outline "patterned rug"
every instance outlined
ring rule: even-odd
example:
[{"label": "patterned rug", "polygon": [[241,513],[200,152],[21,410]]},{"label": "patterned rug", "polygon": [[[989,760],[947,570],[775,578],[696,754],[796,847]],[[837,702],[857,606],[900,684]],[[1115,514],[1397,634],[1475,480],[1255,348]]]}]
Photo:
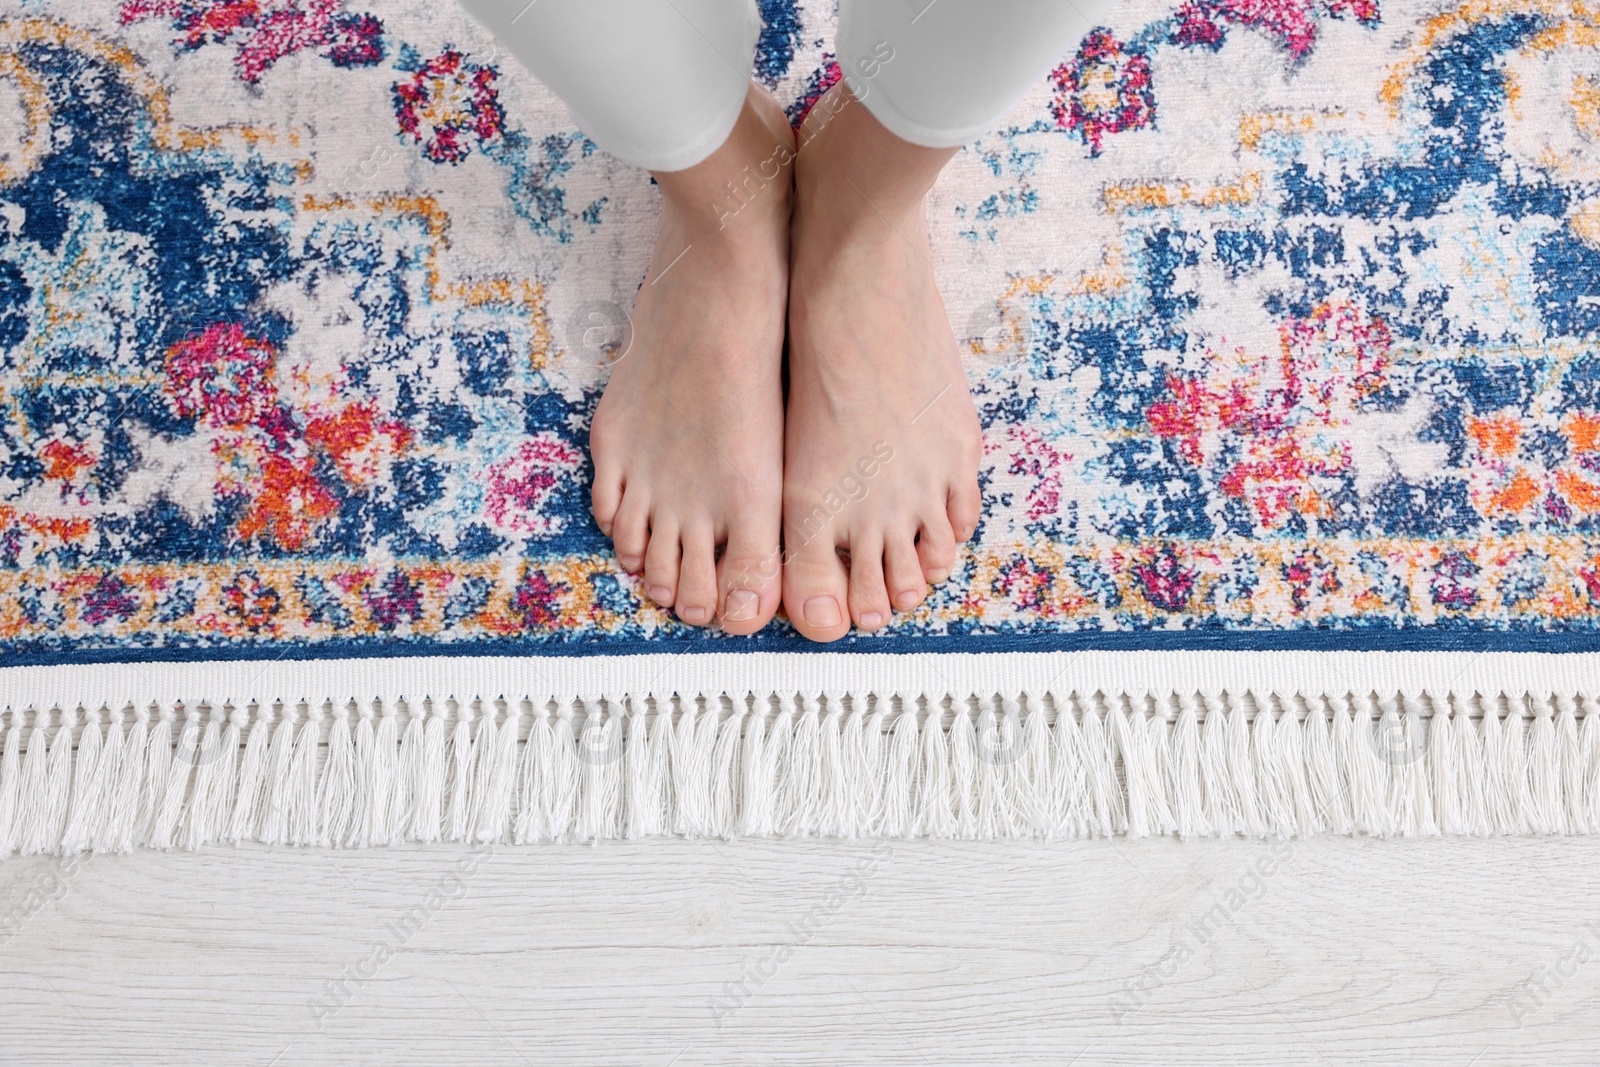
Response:
[{"label": "patterned rug", "polygon": [[[932,202],[934,245],[985,426],[984,524],[956,579],[866,648],[1259,647],[1595,647],[1600,591],[1600,215],[1584,202],[1600,177],[1600,71],[1582,10],[1561,4],[1389,5],[1293,0],[1241,5],[1128,3],[990,136],[962,154]],[[587,514],[586,428],[649,253],[655,203],[648,177],[604,157],[538,84],[449,4],[323,0],[6,3],[0,90],[7,118],[0,197],[0,653],[15,663],[177,657],[639,650],[643,646],[796,649],[806,644],[781,622],[753,642],[688,629],[648,602]],[[797,112],[832,82],[827,5],[770,3],[756,70]]]},{"label": "patterned rug", "polygon": [[[1001,123],[957,158],[931,200],[933,249],[985,429],[984,522],[952,581],[882,635],[852,637],[831,652],[986,652],[1094,650],[1535,650],[1567,654],[1600,649],[1600,215],[1600,20],[1565,0],[1127,0]],[[588,512],[586,433],[610,360],[628,349],[630,298],[646,270],[657,198],[646,174],[612,161],[576,129],[556,100],[451,4],[424,0],[0,0],[0,662],[15,667],[183,661],[782,652],[810,649],[782,619],[752,640],[681,627],[620,570]],[[830,57],[831,3],[765,0],[756,74],[799,116],[839,75]]]}]

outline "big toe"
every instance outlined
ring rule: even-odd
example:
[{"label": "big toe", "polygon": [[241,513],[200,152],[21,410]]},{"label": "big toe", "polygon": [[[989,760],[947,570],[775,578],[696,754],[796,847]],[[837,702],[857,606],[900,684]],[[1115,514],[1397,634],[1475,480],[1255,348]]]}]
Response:
[{"label": "big toe", "polygon": [[956,542],[965,543],[973,537],[981,519],[982,499],[976,476],[959,481],[951,487],[947,500],[948,517]]},{"label": "big toe", "polygon": [[772,620],[781,602],[780,552],[774,538],[771,545],[736,533],[730,539],[718,566],[718,584],[721,598],[718,611],[721,628],[730,635],[746,636],[758,632]]},{"label": "big toe", "polygon": [[783,568],[783,603],[791,622],[800,633],[813,641],[832,642],[844,637],[850,629],[850,618],[847,612],[849,577],[830,537],[816,537],[793,549]]}]

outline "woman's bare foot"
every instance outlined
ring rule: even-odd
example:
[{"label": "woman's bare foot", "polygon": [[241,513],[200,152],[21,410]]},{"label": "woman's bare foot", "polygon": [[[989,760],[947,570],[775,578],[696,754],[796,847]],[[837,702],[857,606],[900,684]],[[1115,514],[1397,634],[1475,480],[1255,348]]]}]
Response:
[{"label": "woman's bare foot", "polygon": [[782,436],[782,371],[794,138],[779,104],[754,85],[746,107],[728,142],[707,161],[686,171],[655,174],[663,195],[660,232],[651,268],[635,300],[632,348],[616,363],[591,427],[594,516],[627,570],[642,571],[645,592],[688,624],[704,626],[719,618],[725,631],[750,634],[767,625],[779,606],[778,555],[781,518]]},{"label": "woman's bare foot", "polygon": [[835,641],[851,629],[874,630],[924,601],[928,585],[949,577],[959,544],[970,538],[979,520],[981,431],[932,267],[924,210],[925,196],[953,152],[916,147],[887,132],[840,84],[826,96],[802,131],[803,146],[797,163],[790,297],[790,392],[786,417],[783,600],[793,624],[811,640]]}]

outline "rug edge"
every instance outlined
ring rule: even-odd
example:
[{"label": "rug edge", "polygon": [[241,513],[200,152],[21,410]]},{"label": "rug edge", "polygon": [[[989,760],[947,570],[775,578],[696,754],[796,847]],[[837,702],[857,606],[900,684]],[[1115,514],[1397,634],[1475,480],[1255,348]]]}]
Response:
[{"label": "rug edge", "polygon": [[851,653],[744,653],[607,657],[455,657],[317,661],[243,661],[0,667],[0,708],[63,708],[211,702],[392,700],[425,698],[572,700],[631,696],[864,695],[985,697],[1000,694],[1082,693],[1137,697],[1195,693],[1321,696],[1356,694],[1600,694],[1600,653],[1219,651],[1109,652],[1079,651],[886,655]]}]

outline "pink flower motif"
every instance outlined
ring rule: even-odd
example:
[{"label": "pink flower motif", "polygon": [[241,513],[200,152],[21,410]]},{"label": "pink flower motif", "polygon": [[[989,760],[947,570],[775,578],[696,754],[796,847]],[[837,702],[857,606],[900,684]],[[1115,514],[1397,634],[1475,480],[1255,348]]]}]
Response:
[{"label": "pink flower motif", "polygon": [[399,128],[422,146],[426,156],[435,163],[459,163],[470,155],[469,137],[475,136],[481,146],[503,134],[505,117],[494,86],[498,75],[494,68],[472,64],[459,52],[448,48],[416,70],[409,80],[396,83],[394,90]]},{"label": "pink flower motif", "polygon": [[558,581],[553,581],[543,572],[530,568],[512,594],[511,606],[526,628],[532,630],[557,630],[562,622],[562,596],[570,591],[567,585]]},{"label": "pink flower motif", "polygon": [[1047,617],[1059,613],[1048,606],[1047,601],[1057,579],[1057,574],[1049,568],[1041,566],[1026,557],[1019,557],[1004,566],[994,583],[995,592],[1002,594],[1017,610],[1039,612]]},{"label": "pink flower motif", "polygon": [[1208,352],[1203,374],[1168,374],[1165,396],[1145,409],[1146,424],[1157,437],[1173,440],[1182,459],[1214,475],[1223,495],[1249,503],[1263,529],[1277,530],[1297,515],[1332,518],[1332,506],[1324,495],[1327,483],[1351,470],[1350,425],[1357,409],[1386,385],[1393,338],[1387,325],[1355,304],[1335,300],[1317,306],[1309,317],[1292,319],[1281,328],[1281,347],[1277,354]]},{"label": "pink flower motif", "polygon": [[83,596],[83,622],[95,627],[109,621],[120,622],[132,617],[140,609],[137,595],[119,576],[107,574]]},{"label": "pink flower motif", "polygon": [[398,568],[375,590],[367,590],[363,598],[375,624],[382,630],[391,631],[407,622],[414,622],[423,617],[424,609],[421,589]]},{"label": "pink flower motif", "polygon": [[1027,491],[1027,516],[1030,522],[1038,522],[1061,514],[1064,470],[1074,457],[1052,445],[1038,429],[1026,426],[1015,426],[1007,430],[1006,437],[1008,444],[995,443],[988,446],[990,452],[1009,451],[1009,474],[1028,477],[1033,483]]},{"label": "pink flower motif", "polygon": [[337,67],[345,68],[376,65],[383,59],[382,37],[383,26],[380,20],[369,14],[343,16],[335,20],[332,33],[326,43],[324,55]]},{"label": "pink flower motif", "polygon": [[1376,24],[1382,18],[1377,0],[1323,0],[1328,13],[1335,17],[1353,16],[1364,25]]},{"label": "pink flower motif", "polygon": [[1196,585],[1196,573],[1185,566],[1182,560],[1169,545],[1151,553],[1130,568],[1130,573],[1146,600],[1158,609],[1169,612],[1180,612],[1188,607]]},{"label": "pink flower motif", "polygon": [[1336,17],[1352,16],[1365,25],[1375,24],[1381,18],[1377,0],[1184,0],[1175,13],[1177,27],[1173,34],[1173,42],[1186,47],[1218,48],[1226,38],[1225,23],[1260,29],[1279,41],[1295,61],[1303,59],[1314,48],[1321,14]]},{"label": "pink flower motif", "polygon": [[583,462],[583,453],[553,433],[543,432],[522,444],[518,450],[489,469],[485,514],[494,526],[503,531],[540,537],[552,536],[565,526],[563,517],[546,514],[545,510],[555,489],[580,469]]},{"label": "pink flower motif", "polygon": [[218,428],[243,429],[277,405],[277,392],[272,380],[275,350],[270,342],[249,336],[239,324],[215,324],[198,336],[175,344],[166,352],[166,390],[178,414],[184,417],[203,417],[208,424]]},{"label": "pink flower motif", "polygon": [[235,62],[241,80],[255,84],[277,61],[303,50],[317,49],[338,67],[373,65],[382,59],[382,23],[372,16],[345,13],[343,0],[124,0],[119,15],[124,25],[152,18],[169,19],[178,33],[176,44],[186,50],[197,49],[208,43],[237,42]]},{"label": "pink flower motif", "polygon": [[1058,93],[1051,107],[1059,128],[1077,131],[1094,155],[1101,153],[1104,136],[1149,126],[1155,119],[1155,102],[1148,56],[1120,41],[1108,30],[1099,27],[1086,36],[1075,59],[1054,71],[1053,81]]}]

